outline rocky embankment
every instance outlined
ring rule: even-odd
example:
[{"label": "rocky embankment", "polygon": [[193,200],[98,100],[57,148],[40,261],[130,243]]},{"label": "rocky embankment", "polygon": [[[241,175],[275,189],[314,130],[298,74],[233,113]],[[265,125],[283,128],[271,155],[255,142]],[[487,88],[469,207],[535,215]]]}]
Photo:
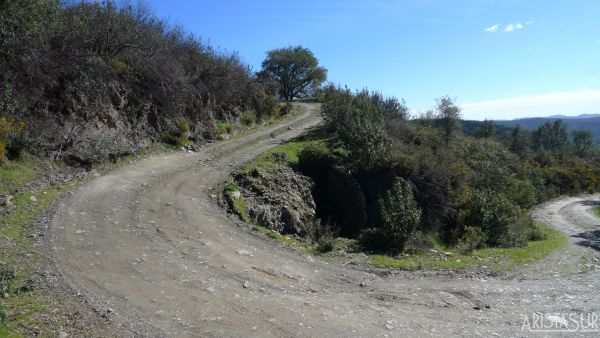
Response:
[{"label": "rocky embankment", "polygon": [[246,172],[241,172],[236,175],[234,188],[226,191],[225,196],[231,209],[246,220],[254,222],[283,234],[296,234],[303,236],[311,233],[311,225],[315,223],[316,207],[312,194],[314,183],[312,179],[297,172],[287,166],[275,166],[267,168],[255,168]]}]

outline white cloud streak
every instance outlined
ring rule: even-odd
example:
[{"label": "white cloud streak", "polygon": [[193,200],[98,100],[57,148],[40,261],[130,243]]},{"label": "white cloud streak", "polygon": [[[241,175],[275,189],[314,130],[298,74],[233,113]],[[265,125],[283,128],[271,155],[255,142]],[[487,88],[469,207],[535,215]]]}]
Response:
[{"label": "white cloud streak", "polygon": [[507,32],[511,32],[517,30],[523,29],[524,28],[523,24],[519,23],[515,23],[517,24],[509,24],[505,27],[504,31]]},{"label": "white cloud streak", "polygon": [[[520,23],[514,23],[508,24],[504,27],[503,31],[506,32],[512,32],[518,30],[524,29],[525,27],[526,26],[531,25],[535,22],[531,21],[526,21],[525,24],[518,22]],[[494,33],[500,30],[502,26],[503,25],[496,24],[495,25],[485,28],[484,27],[484,31],[490,33]]]},{"label": "white cloud streak", "polygon": [[587,113],[600,113],[600,89],[587,89],[576,91],[547,93],[547,94],[525,96],[478,102],[461,104],[465,118],[481,120],[486,119],[508,119],[539,116],[562,115],[575,115]]},{"label": "white cloud streak", "polygon": [[499,26],[498,24],[491,26],[484,29],[484,31],[492,33],[496,32],[498,30]]}]

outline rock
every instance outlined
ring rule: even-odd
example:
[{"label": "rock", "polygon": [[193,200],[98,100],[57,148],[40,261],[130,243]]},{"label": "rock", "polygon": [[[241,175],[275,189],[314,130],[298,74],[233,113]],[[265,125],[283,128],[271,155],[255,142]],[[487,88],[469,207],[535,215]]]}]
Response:
[{"label": "rock", "polygon": [[390,324],[386,324],[385,327],[389,330],[393,330],[394,328],[394,326]]},{"label": "rock", "polygon": [[69,336],[68,333],[67,333],[63,331],[59,331],[58,337],[61,338],[65,338]]},{"label": "rock", "polygon": [[[259,224],[282,234],[297,234],[303,236],[309,233],[309,228],[316,216],[316,206],[312,194],[314,182],[311,178],[295,172],[290,167],[278,166],[273,168],[253,170],[235,179],[240,186],[239,196],[234,192],[230,194],[230,202],[244,195],[245,204],[251,219],[255,219]],[[285,154],[281,154],[281,161],[286,160]]]},{"label": "rock", "polygon": [[244,281],[243,286],[243,288],[248,288],[250,287],[250,283],[248,281]]},{"label": "rock", "polygon": [[237,200],[238,198],[239,200],[241,196],[241,192],[239,191],[235,191],[231,193],[231,197]]},{"label": "rock", "polygon": [[206,288],[206,291],[211,294],[212,294],[216,291],[215,290],[213,287],[210,287]]},{"label": "rock", "polygon": [[252,256],[252,253],[246,250],[238,250],[236,251],[239,255],[244,256]]},{"label": "rock", "polygon": [[33,195],[30,197],[30,201],[35,202],[37,202],[37,197]]},{"label": "rock", "polygon": [[0,198],[0,205],[5,206],[11,207],[15,205],[14,204],[12,201],[12,199],[15,197],[12,195],[6,195],[1,197]]}]

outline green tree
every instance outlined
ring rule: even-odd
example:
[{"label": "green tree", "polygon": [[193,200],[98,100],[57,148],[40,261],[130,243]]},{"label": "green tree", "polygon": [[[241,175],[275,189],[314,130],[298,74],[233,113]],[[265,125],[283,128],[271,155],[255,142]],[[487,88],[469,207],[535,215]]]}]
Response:
[{"label": "green tree", "polygon": [[337,129],[340,136],[350,153],[349,160],[358,170],[363,170],[382,165],[389,158],[390,148],[390,141],[385,129],[386,125],[386,117],[382,99],[380,94],[364,90],[348,97],[346,91],[342,91],[340,95],[342,98],[338,101],[343,104],[339,108],[338,124]]},{"label": "green tree", "polygon": [[559,119],[553,122],[547,122],[542,125],[532,133],[532,137],[535,149],[545,149],[553,151],[558,151],[562,149],[564,145],[566,145],[568,141],[568,133],[565,125],[563,121]]},{"label": "green tree", "polygon": [[513,152],[520,156],[524,156],[528,150],[529,142],[529,135],[528,131],[523,128],[518,124],[510,130],[509,144],[509,149]]},{"label": "green tree", "polygon": [[588,151],[594,147],[594,141],[592,133],[588,130],[579,128],[572,131],[571,133],[576,154],[579,156],[585,156],[588,152]]},{"label": "green tree", "polygon": [[415,200],[413,190],[410,184],[401,178],[397,178],[391,188],[387,191],[379,202],[380,213],[382,218],[382,230],[388,241],[390,248],[395,251],[402,251],[406,242],[411,234],[416,230],[420,222],[422,212]]},{"label": "green tree", "polygon": [[496,126],[494,122],[486,119],[482,123],[480,127],[474,132],[474,136],[480,138],[490,138],[495,136],[496,132]]},{"label": "green tree", "polygon": [[437,118],[441,123],[444,131],[444,139],[447,146],[451,143],[454,136],[461,128],[461,111],[460,107],[455,104],[452,98],[445,96],[438,99],[436,108]]},{"label": "green tree", "polygon": [[268,83],[274,80],[279,86],[279,94],[282,99],[289,100],[310,95],[315,92],[326,79],[327,71],[324,67],[319,66],[317,59],[310,50],[301,46],[289,47],[268,51],[266,59],[262,63],[262,69],[257,75],[262,82]]}]

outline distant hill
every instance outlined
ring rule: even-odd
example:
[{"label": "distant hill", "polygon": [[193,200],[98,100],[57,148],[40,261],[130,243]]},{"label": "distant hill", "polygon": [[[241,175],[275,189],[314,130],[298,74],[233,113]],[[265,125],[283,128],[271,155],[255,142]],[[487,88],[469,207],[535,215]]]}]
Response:
[{"label": "distant hill", "polygon": [[554,115],[547,117],[550,118],[569,119],[584,119],[600,117],[600,114],[582,114],[575,116],[558,115]]},{"label": "distant hill", "polygon": [[597,143],[600,143],[600,114],[585,114],[577,116],[567,116],[561,117],[559,115],[548,117],[527,118],[511,120],[496,120],[496,124],[505,126],[511,128],[518,124],[527,129],[532,130],[537,128],[542,124],[546,122],[552,122],[559,119],[563,120],[568,130],[570,131],[574,129],[581,128],[591,131]]}]

